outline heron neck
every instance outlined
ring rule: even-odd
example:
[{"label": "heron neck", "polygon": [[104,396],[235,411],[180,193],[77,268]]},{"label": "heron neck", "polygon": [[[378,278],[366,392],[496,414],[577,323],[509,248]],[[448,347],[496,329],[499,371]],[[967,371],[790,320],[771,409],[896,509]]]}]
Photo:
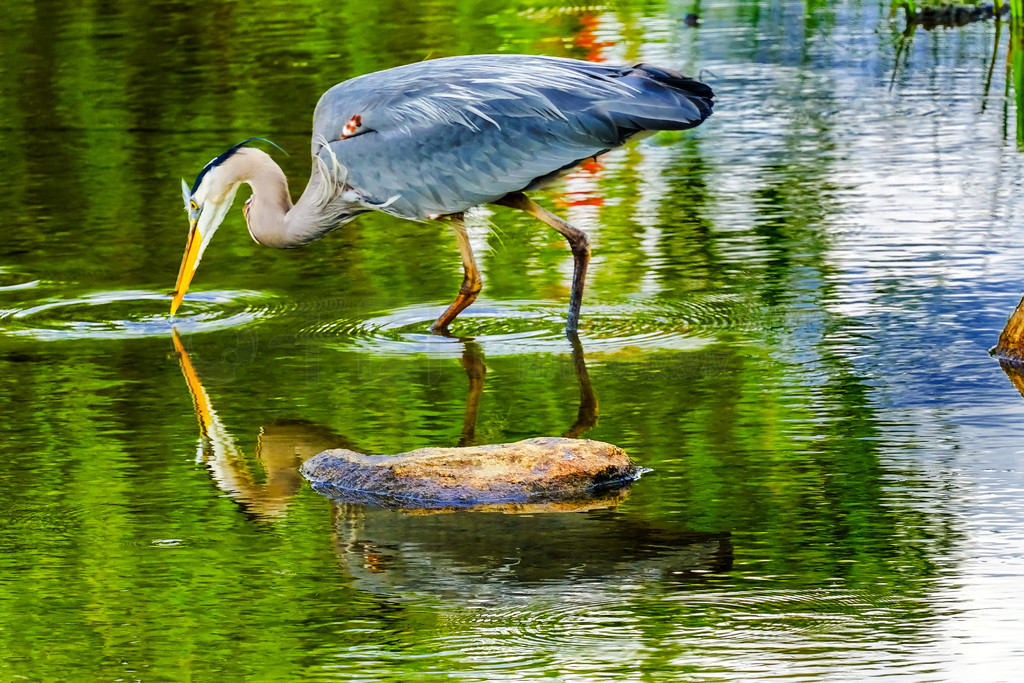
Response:
[{"label": "heron neck", "polygon": [[253,194],[246,211],[246,218],[250,234],[254,240],[266,246],[281,248],[295,247],[314,241],[339,225],[340,221],[317,203],[316,198],[321,194],[319,184],[325,182],[324,178],[314,169],[307,186],[297,203],[292,203],[285,174],[275,161],[267,154],[257,149],[246,149],[247,154],[242,158],[238,178],[251,186]]},{"label": "heron neck", "polygon": [[288,239],[288,218],[293,208],[286,177],[283,171],[270,156],[258,149],[250,148],[241,151],[232,157],[236,167],[236,176],[240,182],[249,184],[252,190],[252,196],[244,210],[249,231],[254,240],[267,246],[280,247],[290,246]]}]

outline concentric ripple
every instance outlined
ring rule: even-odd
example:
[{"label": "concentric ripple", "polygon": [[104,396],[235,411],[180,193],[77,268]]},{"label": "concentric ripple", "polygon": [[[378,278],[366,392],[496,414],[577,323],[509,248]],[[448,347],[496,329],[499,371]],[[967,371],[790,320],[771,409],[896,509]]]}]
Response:
[{"label": "concentric ripple", "polygon": [[174,327],[183,333],[206,332],[247,325],[272,315],[274,309],[265,302],[267,294],[249,291],[207,291],[190,295],[178,315],[173,317],[167,314],[170,297],[166,293],[142,290],[123,290],[91,293],[77,298],[50,298],[28,307],[0,310],[0,333],[43,340],[104,339],[138,338],[169,335]]},{"label": "concentric ripple", "polygon": [[[564,333],[566,310],[564,303],[528,301],[477,302],[451,325],[451,337],[429,333],[430,325],[444,309],[443,305],[406,307],[363,319],[342,317],[305,328],[301,333],[344,346],[379,354],[424,353],[457,356],[463,352],[462,340],[473,339],[491,356],[537,352],[562,352],[568,344]],[[673,301],[632,301],[616,304],[585,305],[581,317],[579,335],[588,352],[610,353],[630,348],[645,349],[689,349],[703,347],[724,330],[749,330],[763,325],[764,312],[742,301],[709,298],[701,300]]]}]

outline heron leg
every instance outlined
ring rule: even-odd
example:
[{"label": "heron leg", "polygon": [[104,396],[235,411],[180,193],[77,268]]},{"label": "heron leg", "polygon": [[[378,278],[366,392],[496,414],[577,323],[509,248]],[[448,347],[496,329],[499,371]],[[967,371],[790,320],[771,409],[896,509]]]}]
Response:
[{"label": "heron leg", "polygon": [[567,239],[574,258],[574,270],[566,330],[570,334],[577,332],[584,284],[590,257],[589,239],[585,233],[559,217],[543,208],[521,192],[515,192],[507,195],[493,203],[524,211],[552,227]]},{"label": "heron leg", "polygon": [[482,280],[473,255],[462,212],[447,216],[454,228],[464,270],[464,278],[457,297],[433,324],[430,329],[436,333],[445,333],[449,324],[466,308],[474,301],[482,288]]}]

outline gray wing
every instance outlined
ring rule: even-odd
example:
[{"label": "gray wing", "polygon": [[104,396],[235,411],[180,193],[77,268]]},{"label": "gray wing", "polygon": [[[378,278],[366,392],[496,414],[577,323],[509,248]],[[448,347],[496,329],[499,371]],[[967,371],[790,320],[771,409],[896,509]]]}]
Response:
[{"label": "gray wing", "polygon": [[631,135],[648,130],[674,130],[696,126],[711,113],[713,94],[708,86],[665,69],[647,66],[613,67],[565,59],[511,55],[485,55],[432,60],[352,79],[330,89],[319,102],[314,119],[313,153],[342,174],[346,191],[368,207],[414,219],[461,211],[516,191],[532,189],[559,172],[624,143]]}]

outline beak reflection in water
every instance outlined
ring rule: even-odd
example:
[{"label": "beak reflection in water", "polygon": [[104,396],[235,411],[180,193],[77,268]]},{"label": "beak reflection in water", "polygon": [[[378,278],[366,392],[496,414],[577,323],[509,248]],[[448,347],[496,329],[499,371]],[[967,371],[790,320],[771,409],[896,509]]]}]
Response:
[{"label": "beak reflection in water", "polygon": [[[297,469],[302,462],[325,449],[350,446],[346,439],[325,427],[304,420],[276,421],[260,428],[254,455],[248,457],[221,421],[181,340],[176,329],[171,340],[192,399],[200,433],[196,459],[205,463],[216,486],[237,501],[249,512],[264,518],[278,517],[286,511],[292,499],[302,486],[302,478]],[[265,477],[258,476],[257,470],[263,470]]]}]

